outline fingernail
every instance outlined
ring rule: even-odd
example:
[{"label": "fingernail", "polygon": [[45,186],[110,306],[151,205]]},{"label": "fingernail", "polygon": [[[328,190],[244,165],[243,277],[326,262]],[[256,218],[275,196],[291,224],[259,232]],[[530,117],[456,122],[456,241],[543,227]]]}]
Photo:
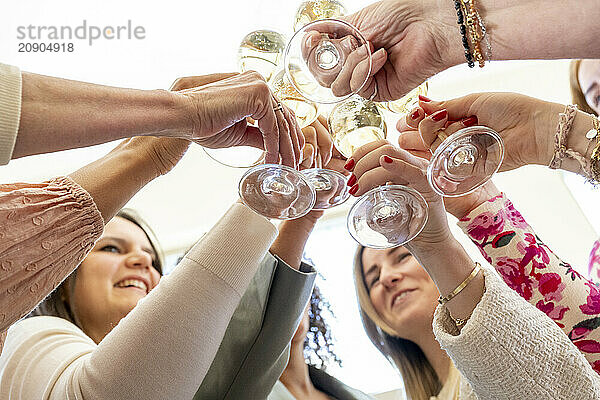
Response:
[{"label": "fingernail", "polygon": [[348,180],[347,185],[352,187],[353,186],[354,186],[357,180],[356,176],[353,173]]},{"label": "fingernail", "polygon": [[383,160],[384,158],[384,162],[388,163],[392,163],[393,162],[392,158],[386,155],[384,155]]},{"label": "fingernail", "polygon": [[415,120],[420,116],[420,112],[419,109],[417,109],[411,114],[411,118],[414,120]]},{"label": "fingernail", "polygon": [[358,184],[355,184],[349,191],[350,194],[354,195],[358,190],[359,189]]},{"label": "fingernail", "polygon": [[466,127],[469,127],[477,124],[478,123],[478,119],[477,116],[471,116],[462,120],[462,124]]},{"label": "fingernail", "polygon": [[345,169],[351,171],[355,164],[355,162],[352,158],[347,161],[347,162],[344,166]]},{"label": "fingernail", "polygon": [[427,97],[422,95],[419,95],[418,97],[420,101],[426,102],[430,102],[432,100]]},{"label": "fingernail", "polygon": [[442,120],[447,117],[447,110],[442,110],[437,112],[431,116],[432,120],[438,122]]}]

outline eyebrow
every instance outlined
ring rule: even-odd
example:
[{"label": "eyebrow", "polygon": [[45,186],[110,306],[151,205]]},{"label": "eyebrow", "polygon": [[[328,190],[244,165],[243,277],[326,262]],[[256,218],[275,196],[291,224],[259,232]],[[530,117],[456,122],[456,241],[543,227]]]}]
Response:
[{"label": "eyebrow", "polygon": [[[121,238],[108,236],[104,236],[106,237],[102,237],[99,241],[104,240],[114,241],[118,243],[123,246],[127,245],[127,241]],[[144,246],[141,247],[143,251],[148,253],[154,257],[156,257],[156,253],[153,248]]]}]

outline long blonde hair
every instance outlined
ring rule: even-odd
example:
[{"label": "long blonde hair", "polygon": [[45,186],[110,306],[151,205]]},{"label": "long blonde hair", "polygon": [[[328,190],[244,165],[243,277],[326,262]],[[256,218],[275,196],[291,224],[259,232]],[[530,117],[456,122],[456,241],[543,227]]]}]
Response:
[{"label": "long blonde hair", "polygon": [[442,388],[442,384],[435,371],[418,345],[409,340],[399,338],[392,327],[382,319],[372,305],[364,278],[362,258],[364,247],[359,245],[355,255],[353,272],[360,314],[363,325],[368,337],[375,346],[388,360],[394,366],[398,369],[403,379],[406,393],[411,400],[429,400],[431,396],[436,396]]},{"label": "long blonde hair", "polygon": [[583,92],[578,78],[579,68],[582,60],[580,59],[571,61],[569,69],[569,81],[572,99],[573,104],[577,105],[579,109],[583,111],[593,115],[598,115],[589,105],[586,100]]}]

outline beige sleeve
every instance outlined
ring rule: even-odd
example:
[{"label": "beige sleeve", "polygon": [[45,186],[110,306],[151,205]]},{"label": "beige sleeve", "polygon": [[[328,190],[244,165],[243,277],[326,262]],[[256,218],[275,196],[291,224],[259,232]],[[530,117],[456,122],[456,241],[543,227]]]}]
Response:
[{"label": "beige sleeve", "polygon": [[21,71],[16,67],[4,64],[0,64],[0,165],[7,165],[11,159],[19,127],[21,110],[22,88],[22,82]]},{"label": "beige sleeve", "polygon": [[[198,242],[169,276],[163,278],[158,286],[133,309],[104,339],[97,347],[91,349],[79,338],[61,335],[47,335],[32,343],[25,337],[13,340],[13,331],[29,320],[21,321],[10,330],[3,354],[0,358],[0,368],[5,367],[0,389],[14,391],[7,393],[0,391],[0,398],[36,398],[55,400],[68,398],[87,399],[191,399],[202,381],[217,351],[229,322],[248,284],[277,234],[277,230],[268,220],[241,204],[235,204],[213,228]],[[26,351],[38,342],[42,343],[34,354]],[[7,371],[14,371],[11,376],[7,376]],[[41,376],[33,381],[30,376]]]},{"label": "beige sleeve", "polygon": [[459,332],[450,317],[446,307],[440,305],[436,310],[433,323],[434,333],[441,346],[449,355],[460,372],[467,379],[479,399],[515,399],[523,400],[556,399],[583,400],[600,399],[600,379],[580,352],[556,324],[543,313],[523,299],[495,275],[492,270],[485,268],[486,291],[467,323]]}]

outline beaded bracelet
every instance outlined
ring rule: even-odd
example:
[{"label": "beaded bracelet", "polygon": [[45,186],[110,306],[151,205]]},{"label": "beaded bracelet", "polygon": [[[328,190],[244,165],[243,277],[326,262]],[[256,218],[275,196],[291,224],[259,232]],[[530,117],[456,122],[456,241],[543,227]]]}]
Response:
[{"label": "beaded bracelet", "polygon": [[471,69],[475,66],[473,57],[467,37],[467,29],[464,23],[464,16],[461,3],[461,0],[454,0],[454,5],[456,10],[457,16],[457,24],[458,24],[462,39],[462,43],[465,51],[464,53],[467,63],[467,64]]}]

